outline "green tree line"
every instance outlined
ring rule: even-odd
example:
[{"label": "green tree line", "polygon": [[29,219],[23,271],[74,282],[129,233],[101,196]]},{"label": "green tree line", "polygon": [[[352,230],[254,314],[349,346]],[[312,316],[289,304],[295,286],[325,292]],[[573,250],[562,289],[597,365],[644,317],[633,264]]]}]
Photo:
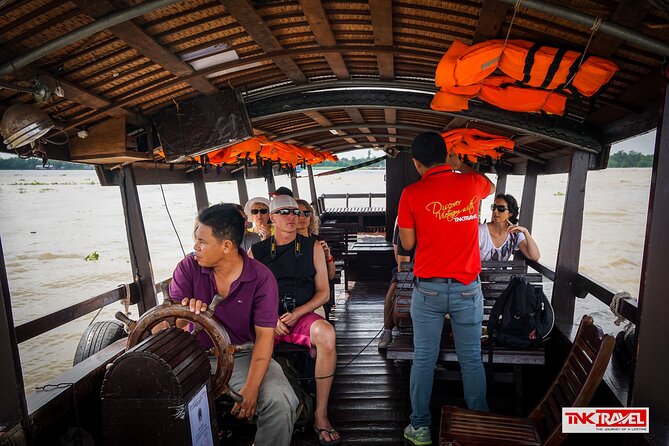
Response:
[{"label": "green tree line", "polygon": [[608,167],[613,168],[640,167],[652,167],[653,161],[653,155],[647,155],[634,151],[627,152],[625,151],[621,151],[610,155],[609,160]]},{"label": "green tree line", "polygon": [[[318,168],[322,168],[320,167],[331,169],[336,168],[340,168],[352,166],[380,157],[384,156],[384,153],[379,154],[374,154],[378,156],[372,157],[372,151],[368,150],[366,157],[362,158],[357,158],[354,156],[349,159],[341,159],[337,161],[325,161],[313,167]],[[364,169],[375,168],[385,168],[385,160],[384,160],[367,167]]]},{"label": "green tree line", "polygon": [[[15,156],[7,159],[0,159],[0,170],[29,170],[42,169],[43,163],[41,159],[32,158],[24,159]],[[88,165],[54,160],[48,162],[49,169],[58,170],[81,170],[92,169],[93,167]]]}]

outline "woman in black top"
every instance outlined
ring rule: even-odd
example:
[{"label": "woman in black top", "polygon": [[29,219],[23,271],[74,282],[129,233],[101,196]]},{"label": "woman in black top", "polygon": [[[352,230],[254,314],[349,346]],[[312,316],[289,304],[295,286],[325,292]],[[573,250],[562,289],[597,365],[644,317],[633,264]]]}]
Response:
[{"label": "woman in black top", "polygon": [[318,235],[319,221],[311,205],[307,201],[300,199],[295,200],[298,204],[301,214],[298,218],[297,227],[298,234],[305,236],[310,236],[318,240],[322,247],[325,254],[328,275],[328,279],[331,280],[334,278],[336,271],[334,260],[329,247],[324,238]]}]

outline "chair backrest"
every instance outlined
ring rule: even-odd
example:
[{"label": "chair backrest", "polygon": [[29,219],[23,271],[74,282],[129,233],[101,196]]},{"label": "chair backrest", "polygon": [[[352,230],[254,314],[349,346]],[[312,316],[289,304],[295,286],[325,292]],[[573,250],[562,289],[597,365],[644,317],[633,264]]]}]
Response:
[{"label": "chair backrest", "polygon": [[562,407],[580,407],[588,405],[603,376],[611,357],[615,341],[613,337],[609,335],[600,336],[599,328],[594,323],[592,318],[586,315],[582,319],[570,352],[560,372],[544,397],[530,414],[530,417],[538,421],[543,441],[541,445],[551,445],[560,444],[566,435],[561,433]]}]

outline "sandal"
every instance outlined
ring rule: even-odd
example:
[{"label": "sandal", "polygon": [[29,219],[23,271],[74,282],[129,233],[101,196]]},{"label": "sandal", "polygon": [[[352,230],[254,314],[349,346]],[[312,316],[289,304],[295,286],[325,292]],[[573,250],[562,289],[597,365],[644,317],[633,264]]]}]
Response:
[{"label": "sandal", "polygon": [[327,441],[324,440],[321,435],[324,432],[328,434],[330,439],[332,439],[332,434],[337,432],[335,428],[329,429],[325,429],[314,427],[314,431],[318,438],[319,444],[323,446],[334,446],[340,444],[341,440],[341,437],[335,440]]}]

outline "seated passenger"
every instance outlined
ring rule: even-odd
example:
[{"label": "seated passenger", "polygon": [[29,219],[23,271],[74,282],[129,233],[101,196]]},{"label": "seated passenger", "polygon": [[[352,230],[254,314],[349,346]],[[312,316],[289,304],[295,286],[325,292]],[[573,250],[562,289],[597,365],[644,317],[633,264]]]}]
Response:
[{"label": "seated passenger", "polygon": [[269,220],[269,200],[263,197],[253,197],[244,205],[244,213],[251,218],[252,228],[250,231],[258,234],[262,240],[267,239],[272,233],[272,229]]},{"label": "seated passenger", "polygon": [[323,249],[325,255],[327,268],[328,279],[331,280],[335,277],[336,269],[334,262],[334,258],[331,253],[330,248],[324,238],[318,235],[319,225],[319,220],[310,204],[306,200],[298,199],[296,201],[298,204],[301,213],[298,217],[297,226],[297,233],[303,236],[315,238],[320,244]]},{"label": "seated passenger", "polygon": [[516,199],[512,195],[506,194],[497,194],[492,207],[492,222],[479,224],[479,241],[481,261],[492,260],[509,260],[510,256],[520,249],[527,259],[537,261],[540,257],[539,248],[527,229],[517,225],[519,209]]},{"label": "seated passenger", "polygon": [[[244,236],[240,248],[246,252],[249,250],[252,245],[262,240],[257,233],[248,230],[244,230]],[[240,204],[235,204],[238,210],[246,222],[248,223],[248,217],[244,211],[244,209]],[[245,229],[248,227],[245,224]]]},{"label": "seated passenger", "polygon": [[[187,256],[176,266],[170,286],[170,296],[175,300],[179,300],[197,314],[204,311],[217,293],[224,297],[222,301],[216,308],[214,315],[226,329],[233,344],[255,342],[252,352],[235,353],[233,371],[229,383],[230,387],[244,397],[242,402],[233,405],[232,414],[243,419],[251,419],[257,413],[257,431],[254,444],[288,446],[291,442],[292,431],[296,416],[298,401],[292,388],[279,365],[272,358],[274,332],[277,321],[277,283],[271,272],[259,262],[250,258],[239,248],[244,232],[244,221],[235,204],[217,204],[202,211],[199,215],[195,236],[194,255]],[[213,345],[207,334],[200,332],[197,339],[208,349]]]},{"label": "seated passenger", "polygon": [[325,255],[321,246],[315,239],[297,234],[297,222],[300,211],[297,203],[291,196],[279,195],[274,198],[270,204],[270,215],[275,228],[275,234],[251,247],[251,256],[264,264],[272,271],[278,282],[280,303],[279,308],[280,317],[275,329],[275,343],[284,342],[316,348],[315,374],[316,380],[316,402],[314,427],[320,444],[329,445],[340,444],[340,435],[329,422],[327,409],[330,391],[336,367],[336,339],[334,327],[313,311],[329,301],[329,291]]},{"label": "seated passenger", "polygon": [[393,315],[394,311],[394,297],[398,284],[398,272],[402,262],[410,262],[414,252],[405,250],[402,246],[399,239],[399,229],[396,218],[393,236],[393,248],[396,264],[392,271],[391,279],[387,293],[384,302],[384,329],[379,338],[378,349],[386,349],[393,339],[392,330],[398,325]]}]

